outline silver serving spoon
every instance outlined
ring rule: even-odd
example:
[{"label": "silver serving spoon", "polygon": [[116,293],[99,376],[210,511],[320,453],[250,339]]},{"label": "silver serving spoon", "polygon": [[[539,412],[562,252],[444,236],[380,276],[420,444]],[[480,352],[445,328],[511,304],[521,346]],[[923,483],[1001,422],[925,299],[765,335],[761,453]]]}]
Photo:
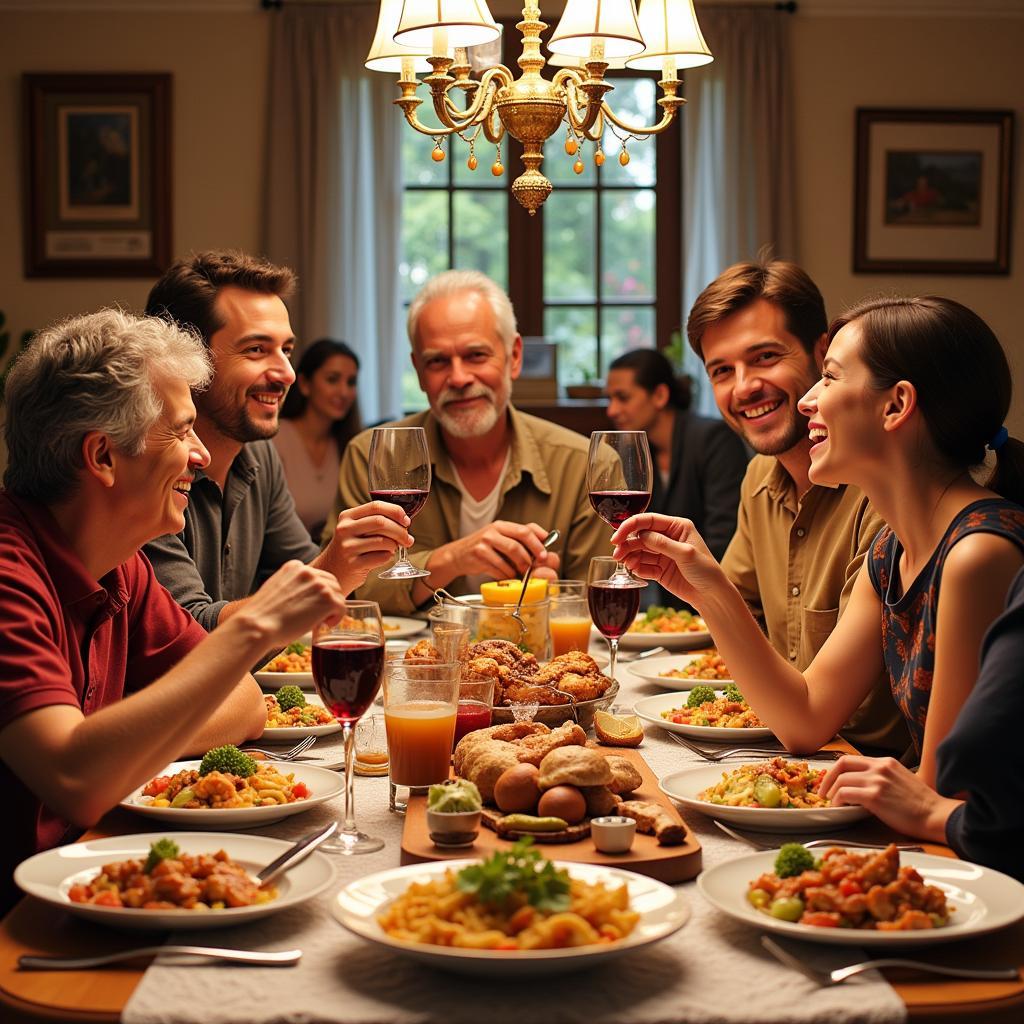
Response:
[{"label": "silver serving spoon", "polygon": [[[532,572],[534,564],[532,559],[523,577],[520,595],[510,616],[519,623],[521,636],[526,634],[527,628],[520,612],[521,607]],[[548,550],[559,538],[560,534],[558,529],[552,529],[542,541],[543,547]]]}]

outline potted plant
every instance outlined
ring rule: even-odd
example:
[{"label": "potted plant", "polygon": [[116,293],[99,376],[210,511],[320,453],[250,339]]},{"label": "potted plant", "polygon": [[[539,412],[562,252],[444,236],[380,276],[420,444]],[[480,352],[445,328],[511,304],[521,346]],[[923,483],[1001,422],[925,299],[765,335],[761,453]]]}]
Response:
[{"label": "potted plant", "polygon": [[582,367],[580,371],[583,378],[583,383],[567,385],[565,389],[568,397],[574,399],[594,399],[601,398],[603,394],[603,383],[596,379],[596,373],[588,368]]}]

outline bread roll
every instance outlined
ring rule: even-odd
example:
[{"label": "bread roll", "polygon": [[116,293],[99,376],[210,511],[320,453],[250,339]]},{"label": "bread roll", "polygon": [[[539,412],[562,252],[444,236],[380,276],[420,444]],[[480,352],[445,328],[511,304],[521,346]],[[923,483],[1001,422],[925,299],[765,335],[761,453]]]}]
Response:
[{"label": "bread roll", "polygon": [[518,757],[518,747],[512,743],[495,740],[486,740],[470,747],[464,757],[461,770],[456,773],[475,784],[480,792],[481,798],[485,803],[493,802],[495,783],[506,769],[520,764]]},{"label": "bread roll", "polygon": [[612,781],[607,785],[611,792],[617,794],[627,794],[639,789],[643,781],[639,772],[628,759],[619,755],[608,755],[606,758],[611,768],[613,776]]},{"label": "bread roll", "polygon": [[588,817],[594,817],[615,814],[621,801],[607,786],[579,787],[585,799]]},{"label": "bread roll", "polygon": [[542,791],[558,785],[591,786],[600,786],[609,784],[613,777],[612,769],[604,756],[585,747],[575,746],[565,746],[552,751],[541,760],[539,783]]}]

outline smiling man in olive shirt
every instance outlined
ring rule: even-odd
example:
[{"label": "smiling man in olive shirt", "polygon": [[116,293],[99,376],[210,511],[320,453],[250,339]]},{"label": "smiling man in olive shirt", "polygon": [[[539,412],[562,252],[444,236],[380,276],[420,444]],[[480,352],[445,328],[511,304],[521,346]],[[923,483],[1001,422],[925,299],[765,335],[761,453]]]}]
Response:
[{"label": "smiling man in olive shirt", "polygon": [[[771,644],[801,672],[807,667],[832,630],[845,605],[870,543],[884,524],[859,489],[845,485],[833,489],[809,483],[810,449],[806,418],[797,410],[797,402],[819,378],[827,342],[827,322],[822,295],[805,271],[791,262],[773,260],[738,264],[727,269],[699,295],[687,321],[690,346],[702,358],[722,417],[758,453],[750,462],[742,485],[736,532],[721,565],[765,629]],[[904,756],[910,747],[909,735],[883,675],[841,734],[865,753]]]},{"label": "smiling man in olive shirt", "polygon": [[[412,526],[417,541],[409,557],[414,564],[429,569],[431,576],[415,581],[381,581],[372,573],[358,595],[378,601],[386,612],[405,614],[424,604],[440,586],[457,595],[475,592],[482,581],[520,576],[534,559],[534,576],[585,579],[591,556],[610,553],[610,531],[591,508],[587,484],[588,440],[580,435],[514,409],[510,402],[511,386],[521,370],[522,344],[509,298],[491,279],[475,271],[447,271],[430,280],[411,303],[408,320],[413,364],[431,409],[399,421],[398,425],[424,427],[432,461],[433,477],[430,496]],[[369,430],[350,441],[343,456],[335,510],[368,501]],[[555,527],[561,539],[546,552],[541,539]]]}]

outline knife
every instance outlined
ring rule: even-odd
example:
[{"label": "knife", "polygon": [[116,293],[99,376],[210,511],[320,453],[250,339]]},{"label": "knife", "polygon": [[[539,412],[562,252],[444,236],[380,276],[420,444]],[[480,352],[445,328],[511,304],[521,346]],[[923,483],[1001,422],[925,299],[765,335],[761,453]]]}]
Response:
[{"label": "knife", "polygon": [[261,882],[261,888],[266,888],[283,873],[308,857],[316,848],[333,834],[338,827],[338,821],[332,821],[327,825],[299,840],[259,872],[256,877]]}]

